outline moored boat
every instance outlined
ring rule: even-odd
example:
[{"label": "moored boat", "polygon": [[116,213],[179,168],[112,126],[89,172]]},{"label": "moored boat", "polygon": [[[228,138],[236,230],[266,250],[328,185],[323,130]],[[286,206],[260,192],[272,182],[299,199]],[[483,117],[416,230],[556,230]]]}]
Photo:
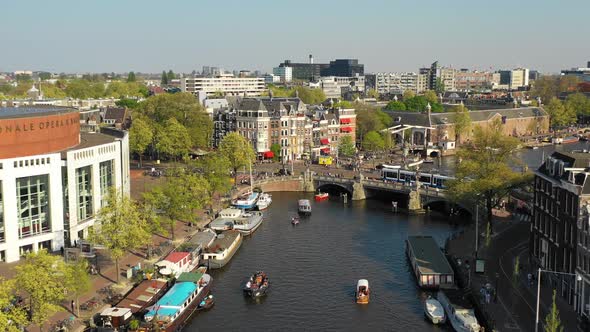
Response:
[{"label": "moored boat", "polygon": [[567,144],[574,143],[579,141],[579,137],[575,136],[569,136],[564,138],[563,139],[561,143],[562,144]]},{"label": "moored boat", "polygon": [[355,294],[356,299],[356,303],[361,304],[369,304],[370,292],[369,284],[368,280],[364,279],[360,279],[357,283]]},{"label": "moored boat", "polygon": [[319,192],[313,197],[315,197],[315,201],[324,201],[329,199],[329,194],[325,192],[324,193],[320,192]]},{"label": "moored boat", "polygon": [[243,214],[240,218],[234,219],[233,222],[232,229],[236,230],[243,234],[248,235],[252,234],[261,225],[263,220],[264,220],[264,216],[262,212],[249,212]]},{"label": "moored boat", "polygon": [[474,310],[472,308],[471,304],[463,295],[460,290],[446,290],[444,292],[439,290],[437,297],[438,300],[443,307],[448,321],[449,321],[455,331],[460,332],[479,332],[481,328],[475,316]]},{"label": "moored boat", "polygon": [[232,206],[239,209],[252,209],[255,207],[260,194],[257,192],[252,191],[248,191],[232,201]]},{"label": "moored boat", "polygon": [[208,267],[211,269],[216,269],[221,268],[229,262],[241,245],[243,236],[239,231],[233,230],[228,230],[218,235],[216,239],[209,248],[207,248],[203,254],[203,258],[208,261]]},{"label": "moored boat", "polygon": [[211,308],[212,308],[215,303],[213,295],[210,294],[201,301],[197,307],[198,312],[199,311],[203,311],[208,310]]},{"label": "moored boat", "polygon": [[267,274],[261,271],[258,271],[252,275],[246,283],[243,288],[244,295],[250,297],[254,298],[264,296],[267,292],[270,286],[269,278],[268,278]]},{"label": "moored boat", "polygon": [[311,209],[311,205],[309,200],[307,199],[300,199],[298,202],[298,213],[304,215],[310,215],[312,210]]},{"label": "moored boat", "polygon": [[268,193],[261,193],[256,204],[259,211],[265,210],[266,209],[271,205],[272,201],[272,196]]},{"label": "moored boat", "polygon": [[443,324],[446,320],[444,309],[441,303],[437,300],[429,296],[424,303],[424,312],[426,317],[434,324]]},{"label": "moored boat", "polygon": [[215,231],[220,231],[231,230],[233,227],[233,221],[238,218],[242,217],[244,215],[244,211],[242,209],[232,208],[228,208],[220,211],[217,218],[209,224],[209,228]]}]

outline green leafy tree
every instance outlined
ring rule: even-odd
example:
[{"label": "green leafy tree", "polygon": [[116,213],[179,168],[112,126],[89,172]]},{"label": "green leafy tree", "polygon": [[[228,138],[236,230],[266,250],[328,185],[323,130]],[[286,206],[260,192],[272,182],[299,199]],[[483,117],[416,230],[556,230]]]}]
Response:
[{"label": "green leafy tree", "polygon": [[192,223],[197,221],[197,210],[205,207],[211,200],[209,183],[203,176],[182,170],[177,176],[170,177],[166,182],[159,186],[144,194],[144,199],[149,205],[161,210],[166,219],[161,221],[163,225],[168,224],[170,228],[170,233],[174,241],[175,237],[175,227],[176,221],[182,221]]},{"label": "green leafy tree", "polygon": [[164,86],[168,85],[169,81],[168,80],[168,74],[167,76],[166,71],[163,71],[161,77],[161,85]]},{"label": "green leafy tree", "polygon": [[191,141],[190,136],[186,128],[182,125],[174,118],[169,118],[164,124],[156,133],[156,150],[177,160],[177,157],[182,157],[188,155],[191,147]]},{"label": "green leafy tree", "polygon": [[371,131],[367,133],[363,139],[362,143],[363,149],[367,150],[368,151],[380,151],[384,149],[385,145],[383,138],[378,132],[374,131]]},{"label": "green leafy tree", "polygon": [[87,260],[81,259],[76,262],[66,265],[64,282],[69,296],[70,296],[74,299],[75,305],[76,315],[80,317],[80,313],[79,306],[80,296],[90,291],[92,285],[88,271],[89,268]]},{"label": "green leafy tree", "polygon": [[216,193],[222,195],[227,194],[230,190],[232,185],[231,182],[231,166],[227,157],[218,152],[213,152],[203,157],[196,162],[197,167],[201,170],[202,174],[206,175],[206,179],[209,184],[209,196],[212,197]]},{"label": "green leafy tree", "polygon": [[123,99],[118,100],[115,102],[116,106],[128,108],[133,109],[137,108],[139,104],[138,100],[136,99],[123,98]]},{"label": "green leafy tree", "polygon": [[523,174],[512,169],[511,163],[519,163],[512,157],[519,144],[519,140],[502,134],[502,123],[498,120],[484,128],[476,125],[472,139],[469,144],[464,146],[458,150],[458,157],[460,161],[456,168],[456,180],[450,181],[447,193],[448,197],[457,202],[475,203],[473,198],[478,197],[486,203],[486,217],[489,227],[493,231],[491,222],[492,218],[492,211],[509,192],[513,188],[521,186],[530,180],[530,174]]},{"label": "green leafy tree", "polygon": [[402,111],[406,110],[406,106],[404,102],[400,101],[390,101],[385,107],[385,109],[389,110],[398,111]]},{"label": "green leafy tree", "polygon": [[234,173],[234,183],[237,183],[237,172],[240,167],[249,167],[256,158],[256,155],[252,147],[246,139],[236,132],[232,132],[224,137],[219,146],[219,152],[227,158]]},{"label": "green leafy tree", "polygon": [[41,83],[40,84],[40,89],[42,93],[45,98],[58,99],[66,98],[67,96],[64,90],[57,86],[57,84],[53,84],[45,82]]},{"label": "green leafy tree", "polygon": [[168,84],[171,83],[172,80],[176,79],[176,76],[172,70],[169,70],[167,74],[167,78]]},{"label": "green leafy tree", "polygon": [[22,307],[13,305],[15,299],[15,295],[17,291],[14,279],[6,280],[2,277],[0,277],[0,308],[4,308],[0,312],[0,330],[8,332],[21,332],[23,327],[27,326],[27,315],[25,311]]},{"label": "green leafy tree", "polygon": [[403,93],[403,100],[409,99],[415,97],[415,93],[411,90],[405,90]]},{"label": "green leafy tree", "polygon": [[353,104],[350,101],[342,100],[333,105],[333,108],[336,109],[341,109],[339,108],[345,109],[349,109],[353,108]]},{"label": "green leafy tree", "polygon": [[377,90],[376,90],[372,88],[367,91],[367,96],[371,98],[376,98],[374,99],[379,100],[380,96]]},{"label": "green leafy tree", "polygon": [[38,74],[40,80],[44,81],[47,80],[51,79],[51,73],[47,72],[42,72]]},{"label": "green leafy tree", "polygon": [[420,112],[425,111],[428,104],[428,102],[424,96],[415,96],[415,97],[404,99],[404,102],[406,106],[407,110]]},{"label": "green leafy tree", "polygon": [[[294,89],[298,92],[299,97],[305,104],[314,105],[320,104],[326,100],[326,97],[322,89],[312,89],[304,87],[298,87]],[[291,96],[295,96],[294,92]]]},{"label": "green leafy tree", "polygon": [[61,257],[49,254],[44,248],[35,253],[30,253],[25,256],[24,263],[16,267],[16,286],[19,291],[24,293],[29,298],[30,306],[30,322],[42,328],[52,315],[62,310],[61,303],[65,298],[67,290],[63,281],[66,273],[65,263]]},{"label": "green leafy tree", "polygon": [[535,98],[540,97],[543,104],[547,104],[553,97],[557,98],[561,92],[572,92],[577,91],[577,87],[580,82],[578,78],[573,76],[565,75],[563,76],[543,76],[536,80],[535,80],[530,92],[530,95]]},{"label": "green leafy tree", "polygon": [[546,106],[545,109],[549,114],[552,127],[560,127],[569,125],[577,121],[575,110],[572,109],[563,104],[559,99],[553,97]]},{"label": "green leafy tree", "polygon": [[130,141],[129,146],[132,153],[138,154],[140,163],[140,168],[142,164],[143,155],[154,139],[154,135],[153,128],[150,124],[150,120],[146,118],[142,117],[138,117],[133,120],[132,125],[129,131]]},{"label": "green leafy tree", "polygon": [[89,239],[92,244],[104,246],[107,249],[111,258],[115,261],[117,280],[119,282],[121,272],[119,262],[125,253],[127,251],[139,248],[145,243],[151,240],[145,215],[141,213],[139,206],[135,202],[125,195],[111,187],[107,199],[107,204],[99,210],[95,226],[90,232]]},{"label": "green leafy tree", "polygon": [[131,82],[136,82],[136,76],[134,72],[132,71],[128,73],[127,81],[128,83]]},{"label": "green leafy tree", "polygon": [[279,144],[275,143],[271,145],[270,149],[273,153],[273,161],[278,161],[280,156],[281,151],[281,147]]},{"label": "green leafy tree", "polygon": [[578,115],[586,115],[590,114],[590,100],[585,94],[581,93],[575,93],[568,95],[565,101],[565,107],[566,107],[574,112]]},{"label": "green leafy tree", "polygon": [[340,155],[346,157],[350,157],[354,156],[356,152],[356,148],[353,140],[351,136],[346,135],[341,138],[339,142],[338,149]]},{"label": "green leafy tree", "polygon": [[552,298],[552,304],[551,309],[547,316],[546,315],[544,330],[546,332],[563,332],[564,328],[561,323],[559,315],[559,311],[556,304],[556,291],[554,288]]},{"label": "green leafy tree", "polygon": [[424,97],[432,106],[432,104],[436,104],[438,103],[438,99],[436,91],[428,90],[424,93]]},{"label": "green leafy tree", "polygon": [[454,114],[454,121],[455,141],[460,142],[462,136],[470,132],[472,123],[470,115],[468,110],[465,106],[461,104],[462,105],[457,105],[453,107],[452,111]]},{"label": "green leafy tree", "polygon": [[435,91],[437,94],[444,93],[445,89],[445,86],[443,80],[439,78],[437,78],[435,82]]}]

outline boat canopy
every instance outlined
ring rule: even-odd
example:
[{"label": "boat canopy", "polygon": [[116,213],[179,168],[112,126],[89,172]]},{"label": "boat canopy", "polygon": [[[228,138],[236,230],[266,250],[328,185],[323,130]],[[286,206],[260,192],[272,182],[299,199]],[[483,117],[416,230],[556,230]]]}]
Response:
[{"label": "boat canopy", "polygon": [[360,289],[358,288],[365,286],[363,287],[369,288],[369,284],[368,280],[364,279],[360,279],[359,281],[358,279],[357,285],[357,289]]},{"label": "boat canopy", "polygon": [[172,318],[181,310],[182,306],[190,296],[194,293],[197,288],[196,284],[192,282],[181,282],[176,284],[153,306],[152,306],[145,316],[153,318],[154,316],[163,317],[170,319]]},{"label": "boat canopy", "polygon": [[190,282],[197,283],[201,279],[203,275],[202,273],[194,272],[183,272],[185,273],[181,273],[179,277],[177,278],[177,282]]}]

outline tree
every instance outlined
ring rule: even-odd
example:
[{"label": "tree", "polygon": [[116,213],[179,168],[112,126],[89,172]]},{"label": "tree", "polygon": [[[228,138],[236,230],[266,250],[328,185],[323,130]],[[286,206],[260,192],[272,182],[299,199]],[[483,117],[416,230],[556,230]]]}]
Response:
[{"label": "tree", "polygon": [[67,96],[64,90],[60,88],[57,84],[53,84],[45,82],[41,82],[43,83],[39,83],[40,87],[40,89],[44,97],[50,99],[59,99],[66,98]]},{"label": "tree", "polygon": [[0,307],[4,310],[0,310],[0,331],[13,332],[21,332],[23,327],[27,325],[27,316],[25,311],[21,306],[14,305],[16,298],[15,299],[16,288],[14,279],[6,280],[0,276]]},{"label": "tree", "polygon": [[384,109],[398,111],[396,110],[402,111],[406,110],[406,106],[404,102],[400,101],[391,101],[384,107],[386,108]]},{"label": "tree", "polygon": [[231,132],[223,138],[219,146],[219,152],[226,157],[229,161],[234,173],[234,183],[237,183],[237,172],[240,167],[249,167],[256,157],[254,150],[246,139],[236,132]]},{"label": "tree", "polygon": [[564,328],[561,323],[559,315],[559,311],[556,304],[556,289],[553,290],[552,303],[551,310],[546,317],[544,330],[547,332],[563,332]]},{"label": "tree", "polygon": [[[300,86],[302,87],[296,87],[295,90],[300,98],[305,104],[314,105],[320,104],[326,100],[326,97],[322,89],[312,89]],[[294,91],[292,96],[296,96]]]},{"label": "tree", "polygon": [[492,209],[498,206],[501,200],[514,188],[522,185],[530,180],[530,174],[523,174],[512,170],[511,163],[518,162],[512,157],[519,144],[519,140],[513,137],[503,135],[501,121],[497,120],[484,128],[476,126],[470,144],[464,146],[457,151],[460,162],[457,166],[455,180],[450,181],[447,195],[452,201],[472,204],[477,196],[486,203],[487,220],[489,227],[493,231],[491,223],[492,217]]},{"label": "tree", "polygon": [[128,108],[133,109],[137,108],[139,104],[138,100],[136,99],[123,98],[123,99],[118,100],[115,102],[116,106]]},{"label": "tree", "polygon": [[138,117],[133,120],[132,125],[129,131],[130,141],[129,146],[132,153],[138,154],[141,168],[143,156],[149,146],[152,142],[154,137],[154,132],[149,120],[142,117]]},{"label": "tree", "polygon": [[161,153],[165,154],[175,159],[179,156],[186,156],[190,150],[191,146],[191,139],[186,128],[182,125],[174,118],[169,118],[164,124],[156,133],[156,150]]},{"label": "tree", "polygon": [[347,135],[346,135],[341,138],[339,142],[338,149],[339,155],[346,157],[353,157],[356,152],[356,148],[351,136]]},{"label": "tree", "polygon": [[586,115],[590,114],[590,99],[583,94],[578,92],[568,95],[565,101],[565,106],[574,112],[578,115]]},{"label": "tree", "polygon": [[76,262],[66,265],[66,271],[64,281],[67,290],[69,295],[73,297],[75,304],[76,316],[80,316],[79,307],[79,301],[81,296],[90,290],[92,285],[88,271],[88,263],[85,259],[81,259]]},{"label": "tree", "polygon": [[428,103],[429,103],[424,96],[415,96],[404,100],[407,110],[422,112],[426,110]]},{"label": "tree", "polygon": [[572,76],[566,75],[564,76],[543,76],[538,79],[534,81],[534,84],[530,92],[530,95],[535,98],[540,97],[543,104],[547,104],[553,97],[559,97],[559,94],[563,92],[572,92],[577,90],[577,86],[579,83],[579,78]]},{"label": "tree", "polygon": [[437,78],[435,82],[435,92],[438,94],[444,93],[445,89],[445,87],[444,83],[441,78]]},{"label": "tree", "polygon": [[51,73],[47,72],[40,72],[38,75],[40,80],[43,81],[51,79]]},{"label": "tree", "polygon": [[333,108],[336,109],[350,109],[354,107],[350,101],[342,100],[333,105]]},{"label": "tree", "polygon": [[438,103],[438,99],[436,91],[428,90],[424,93],[424,97],[432,106],[432,104],[436,104]]},{"label": "tree", "polygon": [[65,273],[65,263],[61,257],[49,254],[44,248],[37,252],[27,254],[25,258],[24,263],[16,267],[16,288],[28,296],[30,301],[30,322],[42,328],[42,327],[54,313],[62,310],[61,303],[64,299],[67,290],[63,281]]},{"label": "tree", "polygon": [[411,90],[405,90],[403,93],[403,100],[405,101],[407,99],[413,98],[415,95],[415,93]]},{"label": "tree", "polygon": [[136,76],[134,72],[132,71],[131,70],[128,74],[127,80],[128,84],[130,82],[136,82]]},{"label": "tree", "polygon": [[385,146],[385,143],[382,136],[377,132],[375,131],[371,131],[367,133],[363,139],[362,143],[363,149],[370,151],[376,151],[383,150]]},{"label": "tree", "polygon": [[161,210],[167,220],[161,221],[162,225],[168,223],[173,241],[175,238],[175,225],[176,221],[184,221],[190,223],[196,222],[196,210],[204,208],[211,200],[209,182],[202,176],[183,170],[176,176],[172,176],[163,184],[144,194],[144,199],[149,205]]},{"label": "tree", "polygon": [[150,235],[148,231],[148,226],[145,217],[140,211],[137,204],[127,196],[113,188],[111,188],[107,197],[107,204],[99,210],[96,221],[95,227],[90,230],[89,241],[94,244],[104,246],[108,251],[111,258],[115,261],[117,280],[119,283],[120,273],[119,261],[127,251],[136,249],[140,247],[145,243],[150,241]]},{"label": "tree", "polygon": [[454,120],[455,142],[461,142],[461,136],[470,132],[472,121],[468,110],[465,106],[461,104],[462,105],[457,105],[453,107],[452,111],[454,114]]},{"label": "tree", "polygon": [[376,98],[374,99],[379,100],[380,95],[379,95],[378,91],[372,88],[367,91],[367,96],[371,98]]},{"label": "tree", "polygon": [[209,184],[209,196],[212,197],[215,193],[224,195],[230,191],[231,187],[231,166],[227,157],[218,152],[213,152],[198,160],[196,163],[202,174],[206,175],[206,179]]},{"label": "tree", "polygon": [[163,70],[161,77],[161,85],[166,86],[164,85],[168,85],[169,81],[168,82],[168,77],[165,70],[164,72]]},{"label": "tree", "polygon": [[170,84],[172,80],[176,79],[176,76],[172,70],[169,70],[167,74],[167,83]]},{"label": "tree", "polygon": [[576,122],[577,119],[575,111],[565,105],[557,98],[553,97],[549,102],[545,108],[549,115],[550,116],[551,126],[555,128],[569,125]]},{"label": "tree", "polygon": [[275,143],[271,145],[270,149],[273,153],[273,161],[278,161],[280,156],[281,151],[281,147],[279,144]]}]

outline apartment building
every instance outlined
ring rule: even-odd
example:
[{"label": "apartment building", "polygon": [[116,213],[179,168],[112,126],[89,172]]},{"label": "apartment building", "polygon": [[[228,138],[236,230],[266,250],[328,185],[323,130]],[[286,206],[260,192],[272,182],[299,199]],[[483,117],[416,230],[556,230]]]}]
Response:
[{"label": "apartment building", "polygon": [[191,77],[181,79],[180,86],[182,91],[197,94],[201,91],[205,92],[207,96],[212,96],[218,93],[221,93],[225,95],[234,96],[238,95],[243,96],[260,96],[265,89],[265,83],[264,78],[254,77],[235,77],[231,75],[224,74],[213,77]]},{"label": "apartment building", "polygon": [[517,90],[527,88],[529,85],[529,69],[523,68],[516,68],[518,69],[507,70],[503,70],[499,71],[499,82],[498,89],[513,90]]},{"label": "apartment building", "polygon": [[489,72],[470,71],[466,69],[461,69],[455,73],[455,91],[481,91],[488,90],[492,89],[493,85],[493,74]]}]

